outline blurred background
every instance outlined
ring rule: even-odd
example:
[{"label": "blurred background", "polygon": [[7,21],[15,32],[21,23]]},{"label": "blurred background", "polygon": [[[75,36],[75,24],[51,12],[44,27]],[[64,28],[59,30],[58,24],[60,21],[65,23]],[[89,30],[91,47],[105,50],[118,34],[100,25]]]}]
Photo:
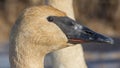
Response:
[{"label": "blurred background", "polygon": [[[114,39],[115,43],[114,45],[103,44],[99,43],[89,43],[83,44],[84,51],[85,53],[85,57],[88,67],[89,68],[120,68],[120,21],[120,0],[74,0],[74,3],[73,3],[75,15],[76,20],[81,22],[81,23],[95,31],[105,35],[110,36]],[[8,49],[9,45],[9,33],[12,26],[14,24],[17,17],[22,10],[28,7],[35,5],[42,5],[44,0],[0,0],[0,68],[9,68]],[[50,61],[51,59],[49,58],[50,54],[49,53],[45,60],[45,61],[49,61],[44,65],[47,67],[51,65]],[[46,0],[47,3],[48,0]]]}]

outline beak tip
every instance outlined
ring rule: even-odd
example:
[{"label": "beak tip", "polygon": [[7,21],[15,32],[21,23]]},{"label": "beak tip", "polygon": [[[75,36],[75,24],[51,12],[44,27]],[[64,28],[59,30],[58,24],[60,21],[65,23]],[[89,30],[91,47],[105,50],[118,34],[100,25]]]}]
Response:
[{"label": "beak tip", "polygon": [[114,40],[112,38],[108,38],[108,40],[106,42],[110,44],[114,44]]}]

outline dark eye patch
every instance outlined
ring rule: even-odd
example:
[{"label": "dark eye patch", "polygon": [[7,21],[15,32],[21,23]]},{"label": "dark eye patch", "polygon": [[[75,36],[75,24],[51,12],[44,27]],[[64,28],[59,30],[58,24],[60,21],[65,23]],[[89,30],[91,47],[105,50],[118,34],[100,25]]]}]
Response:
[{"label": "dark eye patch", "polygon": [[47,16],[47,20],[50,22],[53,22],[54,21],[54,17],[53,16],[49,16],[48,18]]}]

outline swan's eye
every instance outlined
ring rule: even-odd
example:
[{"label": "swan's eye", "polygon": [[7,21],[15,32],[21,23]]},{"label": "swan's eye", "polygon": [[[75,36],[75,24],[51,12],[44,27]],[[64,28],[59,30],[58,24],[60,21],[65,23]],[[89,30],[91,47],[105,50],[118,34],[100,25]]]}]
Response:
[{"label": "swan's eye", "polygon": [[47,17],[47,19],[49,22],[53,22],[54,20],[55,19],[51,16]]}]

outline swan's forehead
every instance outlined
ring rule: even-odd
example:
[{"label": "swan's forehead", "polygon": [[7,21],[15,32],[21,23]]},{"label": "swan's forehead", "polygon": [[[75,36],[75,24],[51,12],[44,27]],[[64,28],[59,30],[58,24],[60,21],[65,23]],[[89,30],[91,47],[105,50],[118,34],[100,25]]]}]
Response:
[{"label": "swan's forehead", "polygon": [[[63,12],[50,6],[36,6],[38,7],[33,7],[26,9],[23,15],[25,22],[25,23],[29,24],[29,26],[31,25],[33,28],[38,29],[46,30],[52,32],[51,30],[56,31],[60,31],[59,27],[55,24],[48,21],[47,18],[50,16],[65,16],[67,15]],[[32,27],[30,27],[28,27],[30,28]]]},{"label": "swan's forehead", "polygon": [[36,7],[33,7],[26,9],[25,13],[23,14],[28,17],[29,16],[30,17],[34,17],[45,18],[49,16],[65,16],[67,15],[63,12],[50,6],[40,6]]}]

